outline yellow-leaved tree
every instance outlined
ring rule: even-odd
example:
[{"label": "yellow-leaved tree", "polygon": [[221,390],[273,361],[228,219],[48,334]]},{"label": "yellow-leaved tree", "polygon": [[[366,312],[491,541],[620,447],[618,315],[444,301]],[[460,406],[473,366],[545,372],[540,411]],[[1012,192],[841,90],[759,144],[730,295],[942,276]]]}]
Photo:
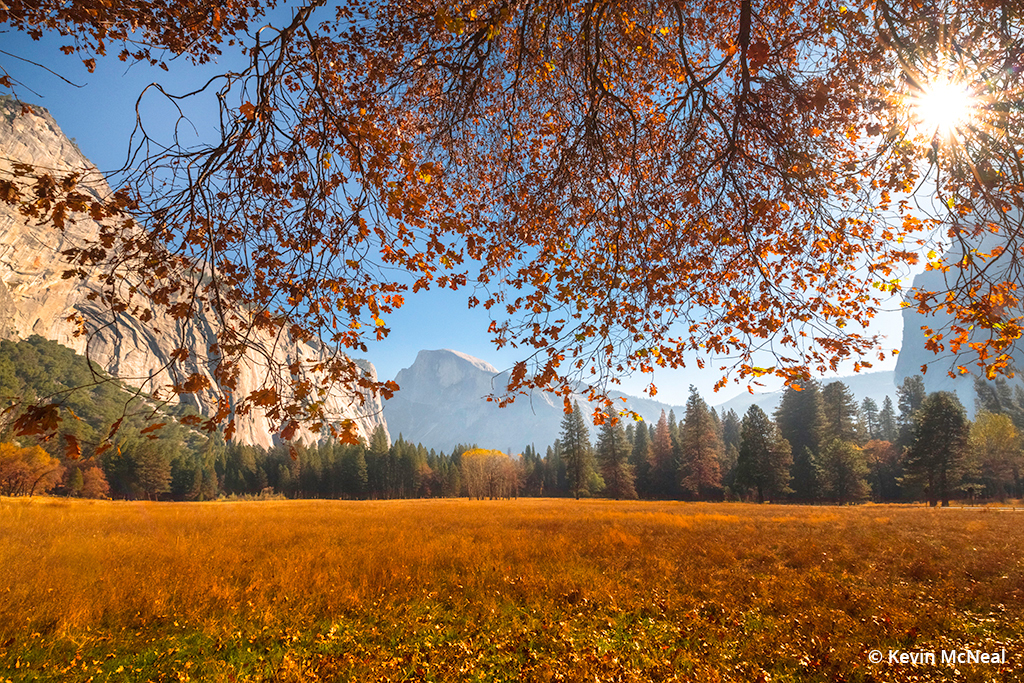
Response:
[{"label": "yellow-leaved tree", "polygon": [[29,496],[48,492],[60,482],[64,471],[60,461],[38,446],[23,447],[13,443],[5,442],[0,444],[0,495],[15,496]]}]

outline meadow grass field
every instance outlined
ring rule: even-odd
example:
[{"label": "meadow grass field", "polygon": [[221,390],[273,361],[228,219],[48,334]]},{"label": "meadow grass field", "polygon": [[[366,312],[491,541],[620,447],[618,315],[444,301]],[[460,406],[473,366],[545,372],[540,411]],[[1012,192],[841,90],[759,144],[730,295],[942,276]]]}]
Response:
[{"label": "meadow grass field", "polygon": [[[1024,681],[1024,513],[872,506],[810,507],[560,500],[290,501],[190,503],[91,502],[37,498],[0,500],[0,681],[877,681]],[[872,663],[870,651],[912,653],[964,650],[1005,653],[1006,663],[955,664]]]}]

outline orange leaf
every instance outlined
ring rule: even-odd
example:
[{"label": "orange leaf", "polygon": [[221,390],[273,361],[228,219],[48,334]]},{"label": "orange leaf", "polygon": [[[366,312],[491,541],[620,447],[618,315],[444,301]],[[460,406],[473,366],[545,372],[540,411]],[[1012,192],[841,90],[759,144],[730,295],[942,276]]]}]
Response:
[{"label": "orange leaf", "polygon": [[69,434],[65,434],[64,437],[66,444],[64,455],[69,459],[75,460],[81,457],[81,446],[76,436]]},{"label": "orange leaf", "polygon": [[295,419],[286,424],[280,433],[281,438],[284,440],[289,441],[294,438],[299,426]]}]

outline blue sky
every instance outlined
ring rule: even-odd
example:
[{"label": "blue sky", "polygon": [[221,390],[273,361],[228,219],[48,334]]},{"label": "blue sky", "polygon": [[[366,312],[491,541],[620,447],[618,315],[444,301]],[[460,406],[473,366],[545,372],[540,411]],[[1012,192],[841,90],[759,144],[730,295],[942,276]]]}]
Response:
[{"label": "blue sky", "polygon": [[[230,65],[224,62],[199,68],[182,59],[171,63],[169,72],[142,65],[130,66],[114,58],[98,59],[95,73],[89,74],[78,58],[60,55],[59,47],[67,41],[47,37],[37,42],[20,33],[0,33],[4,51],[44,64],[81,87],[75,87],[40,68],[0,54],[0,62],[13,76],[28,86],[15,89],[21,100],[47,108],[68,137],[74,138],[84,154],[102,170],[115,169],[123,165],[135,119],[135,102],[141,92],[154,81],[173,92],[183,93],[196,88],[210,76]],[[393,378],[400,369],[411,365],[420,349],[451,348],[484,359],[500,369],[507,369],[522,356],[514,349],[496,350],[486,333],[490,320],[484,309],[467,309],[466,294],[447,291],[431,291],[407,296],[404,308],[386,319],[392,331],[388,340],[371,344],[367,357],[376,365],[381,378]],[[658,387],[658,399],[673,404],[685,403],[690,383],[696,386],[711,404],[718,404],[746,390],[746,384],[732,384],[716,394],[711,390],[720,375],[712,370],[699,371],[694,363],[684,370],[659,371],[652,379]],[[190,112],[191,124],[178,129],[186,143],[214,134],[214,118],[200,108]],[[168,133],[173,114],[156,93],[143,99],[144,120]],[[898,310],[881,315],[875,331],[887,335],[887,349],[899,347],[903,322]],[[652,378],[640,375],[623,379],[621,390],[639,396]],[[895,364],[894,357],[876,364],[874,370],[891,369]],[[770,383],[766,389],[778,388],[778,383]]]}]

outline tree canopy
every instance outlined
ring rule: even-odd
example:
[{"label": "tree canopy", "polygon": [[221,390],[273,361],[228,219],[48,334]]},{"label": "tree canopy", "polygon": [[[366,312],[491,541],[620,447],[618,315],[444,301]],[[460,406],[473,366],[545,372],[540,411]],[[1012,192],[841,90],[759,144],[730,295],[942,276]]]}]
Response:
[{"label": "tree canopy", "polygon": [[[608,381],[630,371],[682,366],[690,352],[731,360],[721,372],[800,380],[871,352],[884,353],[866,328],[920,252],[947,275],[944,291],[914,293],[919,310],[951,313],[950,328],[927,330],[930,349],[958,353],[969,343],[987,374],[1003,369],[1019,336],[1018,263],[1023,170],[1020,154],[1021,7],[1013,0],[965,3],[882,0],[863,10],[820,0],[698,0],[670,3],[373,1],[284,3],[114,2],[43,2],[0,5],[0,21],[30,34],[59,33],[89,69],[105,53],[156,65],[173,56],[203,63],[227,50],[246,62],[185,94],[153,87],[147,96],[166,97],[187,118],[191,101],[210,97],[220,110],[216,138],[196,147],[150,139],[142,123],[133,137],[130,166],[113,179],[120,190],[103,203],[43,169],[16,167],[0,181],[0,198],[61,229],[79,211],[104,223],[95,241],[66,251],[73,275],[98,274],[109,309],[149,319],[157,309],[180,320],[184,335],[203,330],[199,311],[214,310],[219,327],[205,339],[215,381],[232,393],[239,365],[258,339],[323,340],[330,354],[282,369],[280,385],[231,396],[215,421],[261,406],[288,425],[304,422],[326,428],[318,389],[337,381],[365,392],[395,390],[364,375],[344,353],[388,334],[386,317],[412,292],[431,287],[467,289],[468,305],[489,310],[494,344],[524,349],[511,374],[510,395],[536,388],[562,393],[567,410],[580,381],[593,398],[606,396]],[[934,125],[925,103],[942,89],[963,91],[972,97],[959,120]],[[206,379],[194,374],[173,387],[179,394],[201,390]],[[981,241],[993,232],[1002,242],[993,249]],[[957,258],[943,260],[941,245],[952,245]],[[0,86],[18,87],[0,73]]]},{"label": "tree canopy", "polygon": [[925,495],[930,505],[935,506],[940,500],[943,506],[948,506],[952,495],[964,474],[965,462],[968,454],[970,426],[962,406],[954,394],[947,392],[937,392],[927,396],[914,416],[913,439],[905,455],[904,469],[911,480],[923,486]]}]

